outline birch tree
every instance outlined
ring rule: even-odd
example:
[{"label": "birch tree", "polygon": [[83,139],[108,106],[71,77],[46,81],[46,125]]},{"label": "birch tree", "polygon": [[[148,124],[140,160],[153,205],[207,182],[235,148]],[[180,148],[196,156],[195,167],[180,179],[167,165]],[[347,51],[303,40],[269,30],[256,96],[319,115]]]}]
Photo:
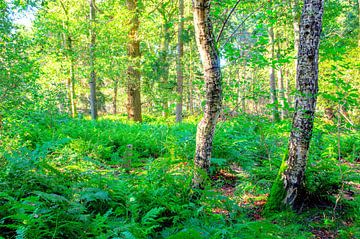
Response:
[{"label": "birch tree", "polygon": [[221,74],[219,54],[216,48],[210,16],[210,0],[193,0],[193,9],[195,33],[196,40],[202,64],[206,91],[206,102],[204,111],[204,115],[197,128],[196,141],[196,149],[194,162],[195,164],[195,174],[193,180],[193,188],[202,188],[204,185],[204,174],[209,173],[211,154],[213,142],[213,138],[217,120],[221,111],[222,99]]},{"label": "birch tree", "polygon": [[295,100],[295,110],[289,142],[287,154],[283,162],[276,180],[272,188],[270,196],[267,205],[267,210],[277,210],[287,206],[295,209],[304,202],[301,193],[304,189],[304,176],[309,147],[312,133],[318,90],[318,57],[319,51],[320,35],[322,28],[322,18],[323,14],[324,0],[304,0],[304,6],[302,12],[300,23],[300,40],[298,56],[296,81],[297,83],[297,94]]}]

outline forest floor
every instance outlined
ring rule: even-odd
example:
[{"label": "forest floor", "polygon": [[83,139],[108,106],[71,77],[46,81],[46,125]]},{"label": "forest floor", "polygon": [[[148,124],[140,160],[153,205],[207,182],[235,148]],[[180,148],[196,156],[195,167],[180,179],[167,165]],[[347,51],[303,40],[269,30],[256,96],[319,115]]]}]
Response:
[{"label": "forest floor", "polygon": [[[130,123],[123,117],[106,117],[96,122],[33,113],[17,118],[6,119],[1,137],[0,160],[0,238],[184,238],[338,238],[360,238],[359,220],[360,216],[360,136],[357,130],[345,127],[339,130],[330,122],[316,121],[306,174],[306,186],[308,194],[301,212],[284,211],[265,216],[262,211],[286,149],[290,126],[289,120],[274,124],[263,118],[251,116],[241,116],[219,123],[216,131],[211,170],[208,187],[200,192],[198,200],[190,199],[190,195],[194,193],[190,187],[193,167],[192,161],[195,144],[196,123],[198,119],[187,119],[183,124],[174,124],[172,118],[166,120],[146,116],[143,124]],[[340,136],[340,160],[338,153],[338,136]]]}]

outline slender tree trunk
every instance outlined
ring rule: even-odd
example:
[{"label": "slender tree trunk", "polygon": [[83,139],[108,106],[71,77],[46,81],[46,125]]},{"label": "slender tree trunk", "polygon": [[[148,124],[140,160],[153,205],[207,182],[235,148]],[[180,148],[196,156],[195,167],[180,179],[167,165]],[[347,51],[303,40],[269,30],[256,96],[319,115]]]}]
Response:
[{"label": "slender tree trunk", "polygon": [[128,10],[132,12],[133,16],[130,23],[131,27],[130,31],[128,35],[129,39],[128,48],[128,57],[131,62],[127,70],[127,93],[128,97],[127,108],[128,118],[134,121],[138,122],[142,122],[141,102],[140,87],[140,77],[141,77],[139,69],[140,48],[140,44],[138,38],[139,21],[138,16],[137,8],[138,0],[127,0],[127,4]]},{"label": "slender tree trunk", "polygon": [[189,106],[188,110],[192,116],[194,113],[194,105],[193,88],[194,70],[194,65],[192,50],[193,52],[193,46],[190,42],[190,54],[189,52],[190,58],[190,62],[191,64],[189,66],[189,74],[188,91],[188,106]]},{"label": "slender tree trunk", "polygon": [[287,110],[285,109],[286,105],[285,91],[284,82],[283,71],[282,66],[279,66],[277,74],[278,74],[278,80],[279,94],[280,98],[281,112],[281,119],[285,119],[287,114]]},{"label": "slender tree trunk", "polygon": [[97,108],[96,91],[96,82],[95,61],[95,48],[96,40],[95,25],[96,15],[95,4],[95,0],[89,0],[90,6],[90,36],[91,40],[90,45],[90,83],[89,81],[90,89],[90,108],[91,116],[92,120],[96,120],[98,116]]},{"label": "slender tree trunk", "polygon": [[169,116],[168,101],[168,96],[170,93],[168,87],[169,81],[168,83],[169,73],[169,63],[167,62],[168,58],[168,51],[170,42],[169,23],[165,15],[164,17],[164,25],[163,23],[164,31],[164,36],[161,49],[162,49],[160,54],[161,74],[161,86],[160,88],[162,92],[162,98],[163,116],[167,118]]},{"label": "slender tree trunk", "polygon": [[285,83],[285,90],[286,88],[285,94],[287,101],[288,107],[290,107],[290,95],[291,91],[290,82],[290,73],[288,68],[286,68],[285,71],[285,78],[286,76]]},{"label": "slender tree trunk", "polygon": [[[299,36],[300,30],[299,26],[300,22],[300,14],[298,8],[299,10],[299,0],[293,0],[292,3],[292,11],[293,21],[294,39],[294,49],[297,55],[299,49],[300,39],[300,34]],[[297,60],[295,60],[295,65],[297,65]]]},{"label": "slender tree trunk", "polygon": [[255,67],[252,72],[251,85],[251,93],[253,101],[253,107],[252,112],[249,112],[250,114],[256,112],[254,113],[258,114],[258,103],[260,100],[259,96],[256,96],[255,91],[255,82],[257,77],[256,72],[257,72],[257,68]]},{"label": "slender tree trunk", "polygon": [[113,97],[113,114],[116,115],[117,113],[117,106],[118,90],[118,80],[115,80],[114,82]]},{"label": "slender tree trunk", "polygon": [[179,0],[179,14],[178,31],[177,60],[177,93],[176,116],[176,122],[179,123],[182,121],[183,96],[183,67],[182,63],[183,53],[183,42],[182,38],[184,25],[183,19],[184,17],[184,0]]},{"label": "slender tree trunk", "polygon": [[64,30],[63,37],[64,45],[67,50],[68,57],[70,61],[70,67],[69,72],[70,78],[69,78],[67,83],[69,102],[69,107],[72,117],[75,118],[77,113],[76,110],[76,103],[75,82],[75,72],[74,70],[75,66],[74,53],[72,45],[72,39],[69,33],[69,14],[65,4],[61,1],[59,1],[62,8],[65,14],[66,18],[63,22],[63,27],[65,31]]},{"label": "slender tree trunk", "polygon": [[304,0],[304,5],[301,17],[300,28],[300,40],[296,81],[297,81],[297,93],[295,101],[295,112],[293,118],[292,128],[289,141],[288,152],[279,171],[278,177],[273,186],[267,205],[267,210],[277,210],[287,206],[295,209],[304,202],[301,194],[304,189],[303,181],[307,158],[308,151],[312,134],[313,125],[318,89],[318,53],[319,49],[320,35],[322,28],[322,21],[324,0]]},{"label": "slender tree trunk", "polygon": [[[293,0],[291,1],[292,7],[293,25],[294,39],[294,50],[296,55],[298,54],[300,37],[299,35],[300,27],[299,29],[300,19],[300,7],[299,0]],[[289,95],[288,100],[288,104],[291,106],[293,106],[294,102],[293,103],[294,98],[292,95]],[[296,59],[294,60],[295,66],[295,72],[297,69],[298,60]]]},{"label": "slender tree trunk", "polygon": [[[285,91],[284,84],[283,70],[283,66],[280,64],[277,71],[278,75],[278,82],[279,94],[281,110],[281,119],[285,119],[287,114],[287,110],[285,109],[286,105]],[[277,47],[277,56],[278,62],[281,58],[281,45],[279,41],[278,40]]]},{"label": "slender tree trunk", "polygon": [[206,103],[203,117],[197,128],[196,143],[196,149],[194,161],[196,169],[193,180],[193,187],[198,188],[203,188],[205,178],[203,173],[209,173],[211,154],[213,142],[213,138],[217,120],[221,111],[222,99],[221,77],[220,62],[216,46],[209,14],[211,0],[193,0],[193,10],[194,16],[195,36],[203,67],[204,78],[206,87]]},{"label": "slender tree trunk", "polygon": [[[242,87],[242,92],[240,92],[240,87],[238,87],[239,89],[238,95],[239,95],[241,102],[242,107],[242,111],[245,115],[246,113],[246,90],[247,72],[247,62],[245,57],[244,59],[244,62],[243,75],[242,79],[243,78],[242,82],[243,82],[241,89]],[[239,101],[238,104],[240,103]]]},{"label": "slender tree trunk", "polygon": [[[278,104],[277,94],[275,76],[275,69],[273,64],[271,64],[270,73],[270,92],[272,108],[272,120],[276,122],[277,121],[279,121],[280,117],[279,115]],[[275,43],[273,27],[271,26],[269,29],[269,35],[271,47],[271,60],[272,62],[275,58]]]},{"label": "slender tree trunk", "polygon": [[76,102],[75,83],[75,69],[74,71],[75,65],[74,58],[74,54],[72,46],[72,40],[70,36],[68,36],[68,44],[70,56],[70,93],[69,91],[70,96],[70,100],[72,117],[75,118],[77,114],[76,106]]}]

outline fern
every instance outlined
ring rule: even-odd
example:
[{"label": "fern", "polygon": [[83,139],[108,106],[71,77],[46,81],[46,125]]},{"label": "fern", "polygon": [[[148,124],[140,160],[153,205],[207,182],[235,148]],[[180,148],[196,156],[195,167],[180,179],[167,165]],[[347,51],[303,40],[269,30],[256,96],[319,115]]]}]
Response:
[{"label": "fern", "polygon": [[106,201],[110,200],[110,198],[108,192],[102,190],[98,188],[86,188],[81,192],[81,196],[80,199],[86,202],[90,202],[98,200],[102,201]]},{"label": "fern", "polygon": [[19,227],[16,231],[16,237],[14,238],[19,239],[26,239],[26,236],[27,228],[22,226],[23,227]]},{"label": "fern", "polygon": [[115,239],[136,239],[136,238],[131,232],[127,231],[123,232],[121,234],[122,237],[120,238],[112,238]]},{"label": "fern", "polygon": [[147,212],[144,216],[141,221],[143,225],[147,225],[151,224],[155,222],[157,217],[164,211],[165,211],[165,208],[163,207],[157,207],[159,208],[154,208]]}]

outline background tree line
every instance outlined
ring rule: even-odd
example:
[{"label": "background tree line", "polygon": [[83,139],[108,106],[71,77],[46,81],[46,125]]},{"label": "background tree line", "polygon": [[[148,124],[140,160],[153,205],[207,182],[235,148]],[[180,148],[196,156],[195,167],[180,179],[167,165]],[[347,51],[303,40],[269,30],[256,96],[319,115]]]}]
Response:
[{"label": "background tree line", "polygon": [[[36,65],[27,64],[45,102],[49,102],[61,112],[71,114],[74,118],[78,113],[89,114],[92,103],[94,101],[93,111],[98,111],[102,114],[128,113],[130,118],[141,121],[140,111],[147,113],[160,114],[166,117],[176,114],[176,105],[183,105],[178,110],[178,115],[192,115],[201,112],[204,106],[204,97],[201,67],[197,51],[192,24],[192,5],[190,1],[179,2],[169,1],[108,1],[94,2],[62,0],[45,2],[40,6],[32,8],[36,16],[31,32],[25,29],[11,32],[11,26],[2,28],[2,34],[16,34],[23,42],[17,41],[16,50],[27,45],[26,57]],[[302,1],[213,1],[211,13],[224,77],[224,112],[245,112],[249,114],[268,115],[277,120],[291,116],[294,104],[296,57],[298,46],[298,27]],[[359,12],[358,1],[327,1],[325,5],[324,30],[321,38],[319,112],[327,115],[332,120],[337,109],[338,92],[344,92],[341,113],[349,123],[356,121],[356,95],[359,85],[357,61]],[[3,68],[10,69],[6,64],[21,53],[20,49],[11,55],[10,48],[14,41],[8,42],[3,38]],[[7,18],[12,5],[3,3],[3,19]],[[17,79],[3,70],[4,79]],[[21,74],[25,69],[15,66],[10,68]],[[13,81],[5,80],[4,84],[10,85]],[[94,89],[92,98],[89,83]],[[230,13],[236,3],[236,8]],[[336,77],[339,83],[334,82]]]}]

